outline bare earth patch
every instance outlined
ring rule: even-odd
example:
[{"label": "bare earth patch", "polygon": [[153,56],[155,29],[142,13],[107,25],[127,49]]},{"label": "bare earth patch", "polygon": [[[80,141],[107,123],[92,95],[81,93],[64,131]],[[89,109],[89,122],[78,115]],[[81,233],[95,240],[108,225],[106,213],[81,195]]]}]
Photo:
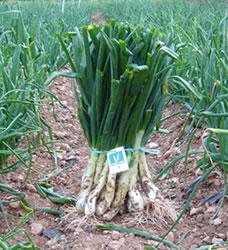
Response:
[{"label": "bare earth patch", "polygon": [[[124,233],[106,231],[102,232],[95,231],[94,224],[104,224],[96,219],[89,220],[87,226],[80,226],[80,220],[70,224],[73,220],[72,216],[67,217],[70,211],[74,211],[74,207],[67,205],[61,206],[53,204],[47,199],[42,199],[36,191],[33,186],[36,181],[48,174],[61,168],[70,167],[59,175],[50,179],[50,183],[55,187],[56,191],[63,192],[65,196],[77,197],[80,187],[80,182],[84,167],[87,162],[89,150],[87,145],[75,111],[76,110],[74,98],[71,90],[69,81],[65,79],[59,79],[53,83],[52,88],[53,92],[58,96],[63,103],[64,107],[58,104],[54,107],[49,103],[43,106],[42,115],[53,129],[55,137],[58,162],[57,166],[54,165],[53,160],[43,147],[33,157],[33,171],[29,178],[28,182],[23,189],[26,194],[27,199],[32,206],[46,207],[65,210],[66,216],[61,218],[36,211],[33,220],[29,222],[25,226],[30,233],[35,242],[43,249],[54,249],[58,250],[67,249],[95,250],[98,249],[117,250],[132,249],[139,250],[144,249],[145,243],[155,243],[152,241]],[[198,246],[213,243],[222,239],[228,241],[228,207],[226,203],[219,213],[217,218],[213,218],[217,205],[207,205],[200,206],[202,199],[216,192],[222,191],[223,187],[223,177],[218,171],[202,185],[191,205],[190,210],[173,232],[168,235],[168,239],[180,245],[182,249],[193,249]],[[185,121],[185,117],[180,115],[168,120],[161,125],[168,130],[169,134],[154,133],[149,142],[157,143],[161,152],[158,156],[151,155],[147,155],[149,165],[155,169],[156,174],[160,172],[165,164],[186,149],[186,141],[181,142],[177,148],[174,144],[175,140],[178,136]],[[184,204],[185,196],[189,186],[201,173],[194,167],[198,156],[189,157],[188,164],[187,173],[185,177],[185,173],[183,160],[178,163],[165,180],[161,180],[157,184],[162,191],[163,196],[172,201],[178,213],[180,212]],[[110,224],[127,225],[159,235],[165,234],[167,228],[161,227],[152,223],[149,219],[144,221],[135,220],[137,215],[127,215],[119,216]],[[17,174],[13,173],[4,175],[3,180],[18,188],[22,182],[24,174],[24,169],[18,169]],[[16,204],[5,207],[10,212],[9,221],[10,225],[15,221],[14,216],[23,214],[23,210],[19,204]],[[45,229],[52,229],[57,230],[61,234],[58,239],[51,239],[51,237],[44,236]],[[195,137],[192,149],[197,149],[201,147],[201,136],[203,131],[199,130]],[[182,108],[173,104],[165,109],[164,116],[171,114]],[[0,235],[6,233],[8,229],[3,221],[3,216],[0,211]],[[169,249],[160,246],[158,249]],[[55,119],[53,117],[53,111],[54,109]]]}]

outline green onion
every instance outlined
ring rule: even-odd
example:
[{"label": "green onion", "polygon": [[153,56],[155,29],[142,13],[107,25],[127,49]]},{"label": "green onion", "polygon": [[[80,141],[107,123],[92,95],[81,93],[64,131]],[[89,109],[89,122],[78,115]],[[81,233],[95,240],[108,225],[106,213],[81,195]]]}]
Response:
[{"label": "green onion", "polygon": [[[127,24],[120,24],[112,22],[102,26],[94,25],[84,26],[81,31],[71,32],[66,35],[68,41],[58,34],[57,36],[64,51],[67,59],[77,80],[78,87],[80,91],[80,96],[73,85],[73,90],[77,100],[78,115],[85,135],[88,141],[89,146],[96,150],[91,152],[89,162],[82,179],[81,193],[77,202],[77,208],[88,215],[97,214],[108,220],[112,219],[120,210],[122,206],[126,204],[129,211],[141,210],[150,203],[156,206],[155,200],[158,194],[158,190],[152,182],[146,161],[144,152],[139,151],[127,152],[129,170],[125,172],[116,174],[110,173],[106,156],[95,152],[98,151],[108,151],[118,147],[133,148],[140,148],[145,146],[153,130],[156,123],[160,118],[169,77],[173,62],[177,57],[176,52],[158,40],[157,33],[155,29],[149,31],[141,27],[134,28]],[[55,72],[49,79],[54,79],[59,74]],[[171,218],[172,214],[167,212],[166,217]],[[165,204],[163,210],[167,210]]]}]

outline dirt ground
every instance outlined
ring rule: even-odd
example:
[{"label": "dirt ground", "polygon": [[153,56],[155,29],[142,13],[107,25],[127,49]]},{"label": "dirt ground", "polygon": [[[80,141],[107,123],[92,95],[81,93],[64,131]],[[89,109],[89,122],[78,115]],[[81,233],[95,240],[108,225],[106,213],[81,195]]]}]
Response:
[{"label": "dirt ground", "polygon": [[[33,185],[36,181],[52,172],[65,167],[70,167],[59,175],[48,180],[57,190],[67,196],[77,197],[80,187],[80,179],[87,162],[89,149],[85,139],[75,112],[75,101],[71,90],[70,83],[67,79],[59,79],[53,83],[52,90],[60,99],[64,107],[57,103],[54,108],[50,102],[46,102],[42,110],[42,116],[54,130],[54,136],[58,160],[57,166],[54,165],[52,158],[44,147],[32,156],[33,170],[26,185],[22,190],[26,193],[26,197],[31,206],[46,207],[65,210],[65,217],[60,217],[36,211],[33,218],[24,226],[30,233],[35,242],[43,249],[53,249],[60,250],[65,249],[96,250],[100,249],[115,250],[133,249],[138,250],[144,249],[145,243],[155,243],[150,240],[130,234],[115,232],[99,232],[95,230],[94,224],[103,224],[103,222],[95,219],[89,220],[87,226],[80,226],[80,219],[73,214],[74,207],[70,205],[55,205],[47,199],[42,199],[36,191]],[[218,171],[208,178],[197,193],[188,212],[174,230],[167,238],[176,243],[183,249],[193,249],[202,245],[206,245],[228,239],[228,207],[226,202],[216,218],[212,218],[218,205],[200,205],[203,199],[223,190],[223,175]],[[175,142],[185,122],[185,116],[180,115],[162,123],[162,127],[168,130],[168,133],[154,133],[149,142],[148,147],[152,142],[157,144],[161,152],[159,155],[147,155],[148,163],[158,174],[166,163],[185,150],[187,142],[183,140]],[[188,188],[193,181],[202,174],[200,170],[195,168],[198,155],[188,159],[187,175],[185,175],[183,160],[177,163],[166,179],[160,181],[156,184],[162,191],[163,196],[170,200],[179,214],[183,206]],[[137,215],[133,214],[125,216],[119,216],[110,224],[126,225],[126,217],[128,221],[127,225],[159,235],[165,234],[167,228],[154,224],[150,220],[142,221],[136,220]],[[3,181],[15,187],[21,186],[25,173],[24,169],[19,169],[14,173],[6,174],[2,176]],[[9,212],[8,217],[11,228],[16,216],[21,216],[24,210],[19,203],[15,202],[4,208]],[[163,117],[182,109],[177,104],[169,104],[165,110]],[[199,149],[201,145],[201,137],[203,130],[198,130],[191,149]],[[0,235],[6,233],[8,229],[3,219],[3,215],[0,210]],[[44,232],[54,228],[61,236],[57,239],[53,239]],[[159,245],[158,249],[168,249]],[[5,194],[0,193],[3,198],[7,198]]]}]

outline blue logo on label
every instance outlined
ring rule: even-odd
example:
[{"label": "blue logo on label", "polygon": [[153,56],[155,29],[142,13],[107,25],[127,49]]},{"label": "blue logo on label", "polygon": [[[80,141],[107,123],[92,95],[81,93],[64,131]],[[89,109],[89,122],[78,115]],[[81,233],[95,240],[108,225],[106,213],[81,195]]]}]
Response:
[{"label": "blue logo on label", "polygon": [[109,153],[109,158],[111,165],[113,165],[120,164],[124,162],[124,156],[122,151],[117,152]]}]

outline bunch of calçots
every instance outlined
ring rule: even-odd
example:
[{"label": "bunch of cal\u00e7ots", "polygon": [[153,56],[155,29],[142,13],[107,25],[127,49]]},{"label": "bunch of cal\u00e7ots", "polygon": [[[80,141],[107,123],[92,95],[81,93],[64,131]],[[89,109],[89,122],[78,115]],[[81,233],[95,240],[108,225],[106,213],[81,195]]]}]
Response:
[{"label": "bunch of cal\u00e7ots", "polygon": [[[142,27],[133,27],[127,24],[119,24],[112,22],[101,26],[95,25],[90,25],[74,32],[67,33],[65,39],[58,35],[61,44],[72,70],[77,75],[76,84],[72,84],[77,101],[78,115],[85,135],[91,150],[88,165],[82,178],[81,191],[77,204],[78,210],[88,215],[96,214],[107,220],[111,219],[118,213],[124,210],[133,211],[142,210],[146,207],[151,206],[156,210],[156,206],[162,207],[160,203],[165,201],[160,197],[158,190],[152,182],[150,172],[147,165],[143,148],[147,142],[161,113],[168,82],[167,79],[177,54],[164,43],[158,40],[158,32],[154,29],[148,30]],[[124,147],[127,155],[129,170],[113,174],[108,165],[106,152],[118,147]],[[173,216],[166,212],[167,218]]]}]

